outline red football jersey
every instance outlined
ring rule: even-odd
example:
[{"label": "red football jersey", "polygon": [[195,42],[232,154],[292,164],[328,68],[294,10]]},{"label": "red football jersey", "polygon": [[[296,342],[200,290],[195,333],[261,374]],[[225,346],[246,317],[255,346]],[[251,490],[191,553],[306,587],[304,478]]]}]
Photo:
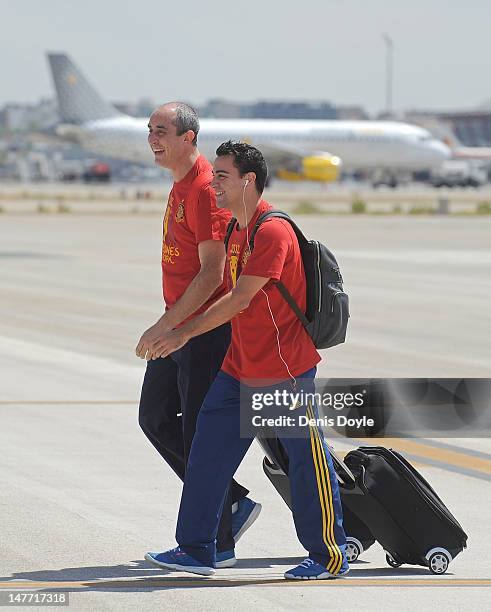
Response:
[{"label": "red football jersey", "polygon": [[[232,340],[221,369],[237,379],[267,379],[273,382],[289,379],[288,368],[293,376],[297,376],[312,368],[320,361],[320,357],[312,341],[294,312],[274,286],[274,281],[281,280],[301,309],[306,309],[306,279],[297,238],[288,221],[272,217],[261,224],[255,236],[253,253],[249,251],[245,228],[239,230],[235,227],[230,237],[227,253],[226,273],[229,291],[234,287],[240,274],[271,278],[263,288],[269,300],[269,308],[266,296],[261,290],[256,294],[247,308],[232,319]],[[259,215],[273,208],[268,202],[261,200],[255,213],[248,225],[248,233],[250,234]],[[255,384],[249,380],[248,384]]]},{"label": "red football jersey", "polygon": [[[231,216],[228,210],[217,208],[215,192],[210,185],[213,177],[212,166],[204,156],[200,156],[193,167],[181,181],[174,183],[168,199],[163,225],[162,270],[163,294],[167,310],[183,295],[192,280],[201,269],[198,251],[199,243],[208,240],[224,240],[226,229]],[[207,309],[213,302],[226,293],[226,279],[213,294],[188,320]],[[191,187],[197,176],[204,174],[202,186],[199,191]]]}]

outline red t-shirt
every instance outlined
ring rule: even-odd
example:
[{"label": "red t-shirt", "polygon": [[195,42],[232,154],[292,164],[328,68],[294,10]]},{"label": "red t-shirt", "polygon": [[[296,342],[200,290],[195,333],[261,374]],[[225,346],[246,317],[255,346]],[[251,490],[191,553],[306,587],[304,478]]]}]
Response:
[{"label": "red t-shirt", "polygon": [[[253,253],[249,253],[245,228],[239,230],[235,227],[230,237],[227,253],[226,274],[229,290],[234,287],[240,274],[271,278],[263,288],[269,298],[269,304],[279,331],[279,343],[282,356],[293,376],[297,376],[312,368],[320,361],[320,357],[312,341],[294,312],[274,286],[274,281],[281,280],[301,309],[306,310],[306,279],[297,238],[288,221],[276,218],[271,218],[262,223],[255,236]],[[288,371],[280,356],[276,330],[264,293],[260,290],[253,298],[247,308],[232,319],[232,340],[221,369],[237,379],[270,379],[274,382],[289,379]],[[273,207],[262,199],[248,226],[249,236],[259,215]],[[248,384],[254,385],[253,381],[249,380]]]},{"label": "red t-shirt", "polygon": [[[212,166],[204,156],[200,156],[192,168],[184,178],[178,182],[174,183],[168,199],[163,225],[162,270],[163,294],[167,309],[173,306],[182,295],[201,268],[198,252],[199,243],[208,240],[224,240],[227,226],[231,216],[228,210],[217,208],[215,192],[210,185],[213,177]],[[222,284],[213,294],[188,320],[207,309],[213,302],[226,293],[226,280]],[[198,175],[203,176],[203,182],[199,179],[201,186],[198,190],[193,187],[193,182]]]}]

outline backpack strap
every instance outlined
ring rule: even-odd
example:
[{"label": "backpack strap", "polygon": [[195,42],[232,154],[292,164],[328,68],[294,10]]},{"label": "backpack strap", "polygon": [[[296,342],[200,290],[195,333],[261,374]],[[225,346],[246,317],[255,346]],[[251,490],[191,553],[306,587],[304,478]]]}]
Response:
[{"label": "backpack strap", "polygon": [[288,290],[285,286],[281,281],[276,281],[275,285],[279,291],[282,296],[295,313],[296,315],[305,328],[310,324],[307,318],[293,298]]},{"label": "backpack strap", "polygon": [[[282,211],[270,210],[259,216],[249,238],[249,247],[251,254],[254,247],[254,238],[260,226],[266,219],[274,217],[284,219],[288,221],[294,230],[299,243],[307,242],[306,238],[288,214]],[[278,280],[275,285],[282,296],[294,312],[305,328],[310,324],[307,318],[293,298],[288,290],[282,282]],[[228,236],[229,238],[228,229],[227,231]]]},{"label": "backpack strap", "polygon": [[237,222],[236,218],[232,217],[227,227],[226,233],[224,239],[225,250],[227,253],[228,249],[228,246],[231,235]]},{"label": "backpack strap", "polygon": [[267,211],[258,217],[249,237],[249,248],[252,253],[254,246],[254,242],[255,236],[261,224],[269,218],[275,217],[284,219],[292,223],[292,221],[288,214],[282,211],[276,210]]}]

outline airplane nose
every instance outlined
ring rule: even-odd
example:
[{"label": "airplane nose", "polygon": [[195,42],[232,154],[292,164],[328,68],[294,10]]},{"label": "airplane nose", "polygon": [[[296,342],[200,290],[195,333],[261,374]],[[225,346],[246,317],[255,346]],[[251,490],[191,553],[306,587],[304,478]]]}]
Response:
[{"label": "airplane nose", "polygon": [[449,147],[444,143],[438,140],[432,140],[432,150],[433,156],[435,161],[439,162],[443,162],[451,157],[451,151]]}]

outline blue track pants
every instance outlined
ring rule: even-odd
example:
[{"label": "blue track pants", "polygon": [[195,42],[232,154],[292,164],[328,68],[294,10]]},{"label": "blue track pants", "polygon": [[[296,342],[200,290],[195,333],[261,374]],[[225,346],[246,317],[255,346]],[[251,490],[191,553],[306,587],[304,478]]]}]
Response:
[{"label": "blue track pants", "polygon": [[[230,481],[252,443],[253,438],[240,438],[240,381],[220,370],[209,390],[199,413],[196,430],[188,461],[175,538],[183,550],[204,564],[213,567],[215,559],[217,530]],[[301,437],[287,437],[280,427],[275,428],[276,434],[281,441],[288,455],[293,517],[298,538],[312,559],[322,564],[334,575],[348,566],[345,557],[346,540],[342,522],[342,510],[338,485],[331,457],[321,431],[316,427],[305,427],[305,435]],[[314,378],[316,371],[315,367],[299,377],[305,379]],[[313,417],[312,407],[299,407],[309,416]]]}]

